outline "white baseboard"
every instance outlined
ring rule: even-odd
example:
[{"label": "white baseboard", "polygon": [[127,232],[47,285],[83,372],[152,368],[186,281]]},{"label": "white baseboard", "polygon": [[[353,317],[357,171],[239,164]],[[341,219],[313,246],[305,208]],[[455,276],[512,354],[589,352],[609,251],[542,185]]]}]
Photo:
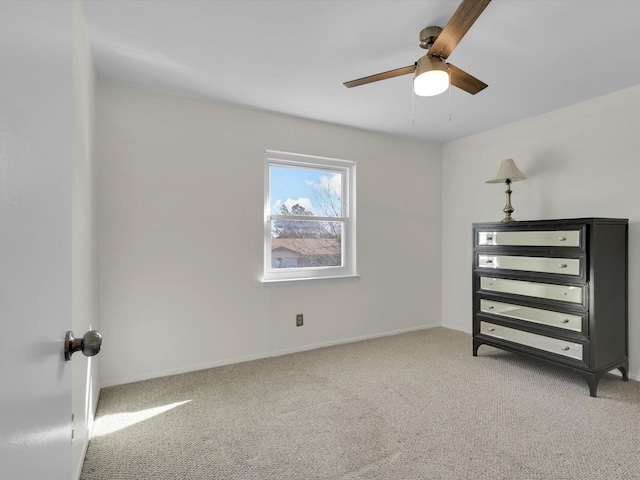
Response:
[{"label": "white baseboard", "polygon": [[185,373],[239,363],[273,357],[344,344],[367,340],[434,328],[442,325],[438,324],[432,324],[373,334],[334,340],[330,341],[311,344],[252,355],[225,359],[210,363],[197,365],[187,366],[182,368],[156,372],[140,376],[125,377],[109,381],[101,386],[102,388],[167,376]]}]

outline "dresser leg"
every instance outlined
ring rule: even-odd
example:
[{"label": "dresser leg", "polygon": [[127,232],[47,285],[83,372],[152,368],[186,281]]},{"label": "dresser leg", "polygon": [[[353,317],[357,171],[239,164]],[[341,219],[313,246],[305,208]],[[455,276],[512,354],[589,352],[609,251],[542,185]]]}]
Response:
[{"label": "dresser leg", "polygon": [[597,397],[597,390],[600,377],[599,375],[595,375],[583,372],[579,372],[581,376],[585,379],[589,387],[590,391],[590,397]]},{"label": "dresser leg", "polygon": [[599,381],[599,379],[594,379],[596,380],[588,381],[590,392],[590,396],[593,397],[597,397],[597,389]]},{"label": "dresser leg", "polygon": [[478,348],[482,345],[482,342],[476,341],[478,340],[473,339],[473,356],[476,357],[478,352]]},{"label": "dresser leg", "polygon": [[626,367],[625,366],[621,366],[617,369],[621,372],[622,376],[622,380],[624,381],[628,381],[629,380],[628,376],[628,372]]},{"label": "dresser leg", "polygon": [[[581,373],[581,376],[586,380],[588,384],[590,389],[590,393],[591,397],[596,397],[598,385],[600,380],[607,372],[599,374],[595,374]],[[621,372],[623,381],[628,381],[628,368],[624,365],[617,368]]]}]

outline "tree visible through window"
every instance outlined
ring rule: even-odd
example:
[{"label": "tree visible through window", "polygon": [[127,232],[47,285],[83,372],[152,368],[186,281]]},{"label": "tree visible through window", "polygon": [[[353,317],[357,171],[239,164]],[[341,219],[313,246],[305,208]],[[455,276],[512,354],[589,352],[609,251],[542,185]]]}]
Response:
[{"label": "tree visible through window", "polygon": [[352,188],[355,166],[352,162],[267,151],[265,177],[265,280],[290,279],[351,275],[355,272],[353,244],[354,234],[353,195]]}]

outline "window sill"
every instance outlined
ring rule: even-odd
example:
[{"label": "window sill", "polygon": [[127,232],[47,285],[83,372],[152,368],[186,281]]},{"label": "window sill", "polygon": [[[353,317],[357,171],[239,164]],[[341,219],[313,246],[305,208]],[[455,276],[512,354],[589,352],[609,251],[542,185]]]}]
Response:
[{"label": "window sill", "polygon": [[359,279],[361,275],[355,274],[353,275],[341,275],[322,277],[306,277],[298,278],[276,279],[262,279],[261,282],[263,287],[267,287],[281,285],[290,285],[298,283],[313,283],[317,282],[322,283],[333,283],[340,282],[355,281]]}]

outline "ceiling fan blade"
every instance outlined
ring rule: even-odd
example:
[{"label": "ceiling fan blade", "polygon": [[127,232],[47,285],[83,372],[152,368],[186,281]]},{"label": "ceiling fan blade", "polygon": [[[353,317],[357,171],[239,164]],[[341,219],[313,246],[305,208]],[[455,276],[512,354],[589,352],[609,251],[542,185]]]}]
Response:
[{"label": "ceiling fan blade", "polygon": [[408,66],[377,74],[346,82],[344,82],[344,85],[349,88],[366,84],[395,77],[412,73],[416,70],[416,64],[412,65]]},{"label": "ceiling fan blade", "polygon": [[450,80],[451,84],[473,95],[479,92],[488,86],[488,85],[457,67],[449,63],[448,65],[448,69],[450,76]]},{"label": "ceiling fan blade", "polygon": [[463,0],[459,7],[444,28],[428,51],[429,54],[441,57],[447,59],[457,45],[473,24],[484,10],[491,0]]}]

